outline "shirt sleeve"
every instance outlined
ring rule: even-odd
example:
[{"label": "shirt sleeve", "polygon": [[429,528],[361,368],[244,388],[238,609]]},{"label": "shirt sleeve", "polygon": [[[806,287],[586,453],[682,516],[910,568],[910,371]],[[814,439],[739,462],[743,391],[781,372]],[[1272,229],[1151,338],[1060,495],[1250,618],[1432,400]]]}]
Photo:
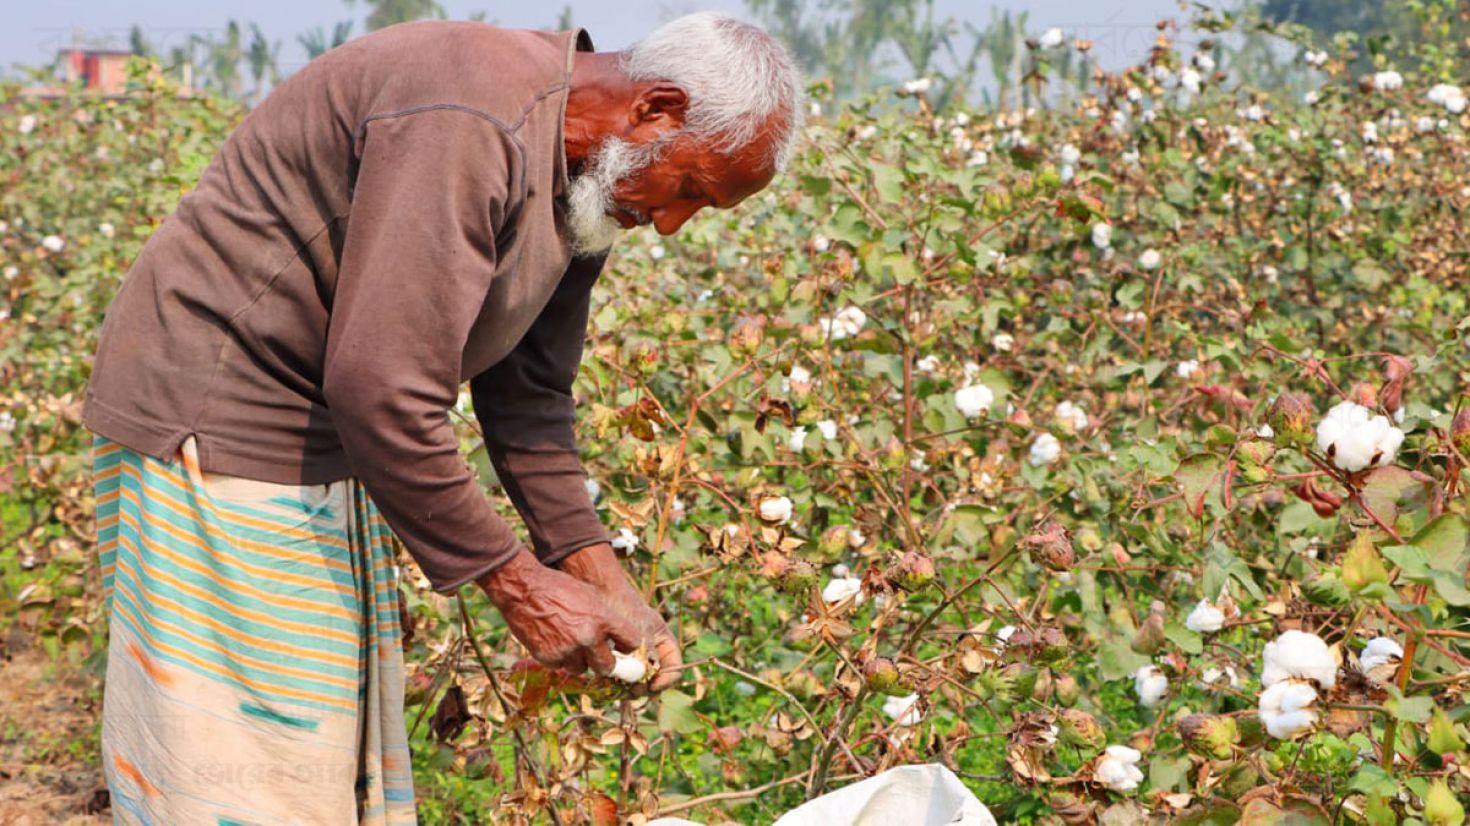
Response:
[{"label": "shirt sleeve", "polygon": [[351,468],[436,591],[447,592],[498,567],[521,550],[520,542],[483,494],[474,473],[460,453],[448,411],[458,398],[463,348],[489,290],[497,259],[495,237],[506,218],[513,169],[521,162],[515,148],[497,127],[471,113],[454,110],[432,110],[368,121],[359,144],[359,164],[330,317],[323,368],[323,394]]},{"label": "shirt sleeve", "polygon": [[483,430],[488,454],[504,487],[527,526],[537,555],[546,564],[553,565],[580,548],[609,540],[593,505],[575,443],[575,403],[571,390],[580,364],[588,318],[590,293],[604,262],[604,258],[574,258],[549,302],[510,355],[470,381],[474,408]]}]

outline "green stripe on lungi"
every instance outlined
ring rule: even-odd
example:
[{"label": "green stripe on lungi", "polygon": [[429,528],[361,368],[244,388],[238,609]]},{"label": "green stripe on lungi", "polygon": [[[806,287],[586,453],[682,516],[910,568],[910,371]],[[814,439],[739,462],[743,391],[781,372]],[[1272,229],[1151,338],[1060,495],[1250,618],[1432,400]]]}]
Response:
[{"label": "green stripe on lungi", "polygon": [[315,487],[265,483],[203,472],[192,439],[168,462],[140,454],[98,436],[94,446],[98,549],[110,630],[102,740],[104,766],[117,820],[129,823],[414,823],[413,787],[403,719],[401,642],[391,534],[359,483],[351,478]]}]

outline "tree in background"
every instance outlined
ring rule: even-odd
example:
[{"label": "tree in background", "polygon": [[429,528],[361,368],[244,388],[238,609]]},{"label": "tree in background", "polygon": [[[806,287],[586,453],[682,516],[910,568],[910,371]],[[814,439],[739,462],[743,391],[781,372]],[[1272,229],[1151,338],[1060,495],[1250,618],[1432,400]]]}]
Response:
[{"label": "tree in background", "polygon": [[[929,76],[933,82],[927,99],[940,109],[951,100],[979,96],[1000,106],[1039,104],[1072,88],[1085,90],[1092,61],[1068,47],[1040,49],[1026,41],[1026,13],[992,12],[990,22],[983,29],[951,17],[936,19],[934,0],[745,0],[749,13],[785,42],[810,76],[830,78],[835,98],[848,100],[882,84]],[[990,88],[975,89],[975,79],[982,62],[988,63],[995,81],[994,98]],[[1044,91],[1038,79],[1046,75],[1066,82]],[[1022,82],[1030,77],[1030,88]]]},{"label": "tree in background", "polygon": [[272,87],[280,81],[279,64],[279,56],[282,43],[278,40],[273,42],[267,39],[257,23],[250,23],[251,39],[247,52],[247,57],[253,83],[251,98],[253,105],[264,98],[266,80]]},{"label": "tree in background", "polygon": [[350,37],[354,22],[350,20],[346,20],[336,23],[329,37],[321,26],[298,35],[297,39],[307,53],[309,59],[314,59],[329,50],[345,43]]},{"label": "tree in background", "polygon": [[[445,11],[441,5],[433,0],[362,0],[370,9],[366,22],[367,31],[374,31],[397,23],[426,18],[442,19],[446,16]],[[350,6],[356,0],[348,0]]]},{"label": "tree in background", "polygon": [[1457,61],[1467,53],[1467,40],[1470,36],[1470,3],[1465,0],[1406,0],[1402,2],[1364,2],[1360,0],[1260,0],[1259,12],[1271,22],[1299,24],[1311,32],[1318,44],[1334,44],[1351,59],[1354,70],[1362,72],[1392,64],[1423,70],[1444,81],[1454,80]]}]

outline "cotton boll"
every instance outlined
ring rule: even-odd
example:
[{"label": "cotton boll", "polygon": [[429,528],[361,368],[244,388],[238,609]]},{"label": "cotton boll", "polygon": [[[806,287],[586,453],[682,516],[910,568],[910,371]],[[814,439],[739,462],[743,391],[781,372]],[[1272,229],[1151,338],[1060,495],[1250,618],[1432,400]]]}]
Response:
[{"label": "cotton boll", "polygon": [[1196,605],[1186,619],[1185,626],[1190,630],[1199,633],[1213,633],[1218,631],[1223,627],[1225,619],[1225,613],[1208,600],[1202,599]]},{"label": "cotton boll", "polygon": [[1316,689],[1305,681],[1293,679],[1278,682],[1265,689],[1259,697],[1258,710],[1261,720],[1270,735],[1276,739],[1290,740],[1311,732],[1319,721],[1315,705],[1319,699]]},{"label": "cotton boll", "polygon": [[1162,262],[1162,257],[1158,250],[1151,248],[1141,253],[1138,259],[1138,265],[1141,270],[1148,271],[1152,271],[1158,268]]},{"label": "cotton boll", "polygon": [[836,438],[837,434],[837,425],[835,421],[829,419],[817,422],[816,426],[823,439],[832,440]]},{"label": "cotton boll", "polygon": [[927,93],[932,87],[932,79],[928,77],[922,77],[907,81],[901,87],[904,93],[910,95],[917,95]]},{"label": "cotton boll", "polygon": [[866,315],[860,308],[850,306],[840,311],[832,318],[824,318],[819,320],[819,326],[824,334],[834,340],[838,340],[857,335],[865,324],[867,319]]},{"label": "cotton boll", "polygon": [[1168,691],[1168,679],[1163,670],[1157,666],[1150,665],[1141,667],[1134,674],[1134,688],[1140,703],[1143,707],[1153,708],[1161,703]]},{"label": "cotton boll", "polygon": [[1198,94],[1201,89],[1202,77],[1200,73],[1193,68],[1186,68],[1179,74],[1179,84],[1181,88],[1185,89],[1192,94]]},{"label": "cotton boll", "polygon": [[619,534],[610,541],[611,546],[614,550],[626,555],[632,554],[639,545],[639,538],[633,531],[626,527],[622,527],[619,531]]},{"label": "cotton boll", "polygon": [[918,706],[918,694],[910,694],[905,696],[890,696],[884,702],[882,708],[884,714],[900,726],[913,726],[918,724],[922,718],[922,713]]},{"label": "cotton boll", "polygon": [[991,340],[991,345],[994,350],[1001,352],[1010,352],[1014,346],[1014,339],[1012,335],[1003,332],[994,334]]},{"label": "cotton boll", "polygon": [[1284,680],[1293,679],[1312,680],[1324,689],[1330,689],[1335,685],[1338,664],[1336,655],[1321,638],[1314,634],[1290,629],[1264,647],[1263,656],[1262,685],[1269,687]]},{"label": "cotton boll", "polygon": [[115,226],[109,222],[104,222],[99,224],[98,231],[104,238],[111,239],[115,237]]},{"label": "cotton boll", "polygon": [[859,604],[863,601],[862,580],[856,577],[844,577],[831,579],[822,590],[822,599],[829,604],[838,602],[852,596],[854,604]]},{"label": "cotton boll", "polygon": [[1064,39],[1064,35],[1060,28],[1053,27],[1045,31],[1041,36],[1038,41],[1040,48],[1047,49],[1055,48],[1063,44]]},{"label": "cotton boll", "polygon": [[55,234],[45,236],[42,241],[42,247],[52,253],[58,253],[62,251],[65,245],[65,241]]},{"label": "cotton boll", "polygon": [[1069,400],[1064,400],[1056,406],[1054,413],[1055,418],[1073,432],[1082,432],[1088,427],[1089,421],[1087,413],[1082,406]]},{"label": "cotton boll", "polygon": [[1094,767],[1093,774],[1094,780],[1112,791],[1121,793],[1135,790],[1145,777],[1137,765],[1141,759],[1141,753],[1137,750],[1124,746],[1113,745],[1107,748]]},{"label": "cotton boll", "polygon": [[1325,51],[1316,51],[1308,50],[1304,56],[1305,62],[1314,67],[1319,68],[1326,64],[1329,56]]},{"label": "cotton boll", "polygon": [[584,485],[587,493],[590,500],[595,503],[600,499],[602,491],[600,485],[596,480],[589,477],[584,480]]},{"label": "cotton boll", "polygon": [[1339,469],[1355,472],[1371,467],[1381,467],[1392,463],[1404,438],[1403,431],[1392,425],[1388,418],[1352,401],[1344,401],[1333,407],[1318,425],[1316,431],[1317,445]]},{"label": "cotton boll", "polygon": [[1376,72],[1373,77],[1373,86],[1376,91],[1394,91],[1402,88],[1404,81],[1402,76],[1399,72],[1391,70]]},{"label": "cotton boll", "polygon": [[1404,654],[1402,646],[1395,640],[1385,637],[1378,637],[1368,642],[1359,658],[1360,669],[1381,683],[1385,680],[1378,677],[1389,678],[1396,672]]},{"label": "cotton boll", "polygon": [[940,364],[939,358],[933,354],[929,354],[917,360],[915,366],[918,371],[927,375],[932,375],[938,371]]},{"label": "cotton boll", "polygon": [[954,397],[956,408],[968,419],[973,419],[981,416],[989,411],[994,401],[994,394],[989,388],[982,384],[975,384],[961,389],[955,392]]},{"label": "cotton boll", "polygon": [[788,438],[788,448],[793,452],[799,453],[802,452],[807,434],[807,429],[803,426],[799,426],[792,429]]},{"label": "cotton boll", "polygon": [[28,134],[34,130],[37,124],[37,116],[28,114],[21,117],[18,122],[17,129],[22,134]]},{"label": "cotton boll", "polygon": [[1069,143],[1062,146],[1059,152],[1059,158],[1063,164],[1074,165],[1080,161],[1081,157],[1081,151],[1074,145]]},{"label": "cotton boll", "polygon": [[1053,463],[1060,457],[1061,447],[1056,437],[1049,433],[1041,433],[1031,445],[1029,453],[1028,460],[1034,467]]},{"label": "cotton boll", "polygon": [[757,506],[758,515],[764,521],[776,524],[784,524],[791,518],[793,511],[793,503],[787,496],[775,496],[762,499]]},{"label": "cotton boll", "polygon": [[624,683],[633,684],[642,682],[647,675],[647,663],[642,657],[615,651],[613,653],[615,664],[610,676]]},{"label": "cotton boll", "polygon": [[1092,225],[1091,230],[1091,239],[1094,246],[1100,249],[1108,249],[1111,245],[1113,231],[1113,227],[1109,224],[1105,222],[1099,222]]},{"label": "cotton boll", "polygon": [[1196,375],[1200,369],[1200,363],[1196,360],[1191,359],[1179,362],[1176,366],[1176,374],[1179,378],[1187,380]]},{"label": "cotton boll", "polygon": [[812,376],[808,369],[799,364],[793,364],[788,373],[782,380],[782,393],[788,393],[792,392],[803,393],[809,391],[812,385]]}]

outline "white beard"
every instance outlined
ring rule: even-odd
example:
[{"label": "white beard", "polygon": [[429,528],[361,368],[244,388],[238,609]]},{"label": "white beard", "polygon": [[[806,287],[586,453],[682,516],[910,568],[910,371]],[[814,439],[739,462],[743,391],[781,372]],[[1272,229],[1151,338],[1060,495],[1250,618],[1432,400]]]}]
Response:
[{"label": "white beard", "polygon": [[633,144],[615,137],[608,137],[587,159],[585,171],[571,180],[568,192],[568,210],[567,221],[572,252],[577,256],[596,256],[607,251],[624,229],[609,213],[614,205],[614,195],[619,185],[640,172],[655,160],[665,141],[657,140],[648,144]]}]

